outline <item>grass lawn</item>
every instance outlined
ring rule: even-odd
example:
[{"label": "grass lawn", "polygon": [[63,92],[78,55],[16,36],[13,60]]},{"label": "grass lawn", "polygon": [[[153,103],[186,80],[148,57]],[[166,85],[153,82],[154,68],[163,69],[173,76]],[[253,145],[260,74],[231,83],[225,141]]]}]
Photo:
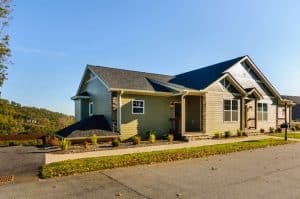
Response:
[{"label": "grass lawn", "polygon": [[123,167],[156,163],[172,161],[195,158],[199,158],[212,155],[223,154],[240,151],[266,147],[271,146],[281,145],[294,142],[275,139],[269,138],[271,139],[248,141],[216,145],[195,147],[189,148],[166,150],[162,151],[146,152],[131,154],[112,156],[100,157],[88,158],[73,160],[68,160],[60,162],[52,163],[43,166],[41,172],[41,178],[48,178],[60,176],[64,176],[76,174],[93,171]]},{"label": "grass lawn", "polygon": [[[288,138],[291,138],[300,139],[300,132],[299,131],[297,132],[288,132]],[[285,135],[284,131],[283,133],[279,133],[269,134],[272,136],[280,137],[284,137]]]}]

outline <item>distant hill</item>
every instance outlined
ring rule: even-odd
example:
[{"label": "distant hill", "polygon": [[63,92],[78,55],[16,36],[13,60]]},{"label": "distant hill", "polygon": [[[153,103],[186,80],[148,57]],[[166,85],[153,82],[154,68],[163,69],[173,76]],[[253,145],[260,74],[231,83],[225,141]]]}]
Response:
[{"label": "distant hill", "polygon": [[9,101],[4,99],[0,99],[0,135],[11,134],[28,133],[32,133],[51,134],[75,122],[74,116],[69,116],[61,113],[55,112],[40,108],[22,106],[22,105],[13,101]]}]

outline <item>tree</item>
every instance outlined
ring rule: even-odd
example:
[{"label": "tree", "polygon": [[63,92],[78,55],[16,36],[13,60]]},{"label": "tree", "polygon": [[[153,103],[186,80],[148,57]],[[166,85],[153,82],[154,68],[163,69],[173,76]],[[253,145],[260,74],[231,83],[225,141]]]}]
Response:
[{"label": "tree", "polygon": [[7,66],[9,63],[8,57],[9,58],[11,54],[11,51],[9,47],[9,36],[5,30],[8,25],[9,20],[10,18],[10,14],[12,10],[11,0],[0,0],[0,87],[2,86],[5,79],[7,79],[7,74],[6,69],[7,71]]}]

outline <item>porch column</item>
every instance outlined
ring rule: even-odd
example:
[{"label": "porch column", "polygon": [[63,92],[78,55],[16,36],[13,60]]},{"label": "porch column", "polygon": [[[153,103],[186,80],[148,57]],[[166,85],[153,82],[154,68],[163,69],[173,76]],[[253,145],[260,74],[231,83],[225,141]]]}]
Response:
[{"label": "porch column", "polygon": [[255,129],[259,128],[258,127],[258,101],[259,100],[255,99],[255,106],[254,104],[255,108],[254,106],[255,112]]},{"label": "porch column", "polygon": [[279,126],[278,121],[279,115],[278,113],[279,105],[277,100],[276,109],[276,128],[280,127]]},{"label": "porch column", "polygon": [[122,120],[121,122],[122,117],[121,119],[122,112],[121,107],[122,109],[122,99],[121,97],[122,93],[121,91],[118,95],[118,100],[117,115],[117,124],[118,132],[121,133],[121,126]]},{"label": "porch column", "polygon": [[241,110],[241,122],[240,120],[241,124],[241,129],[240,127],[241,131],[244,131],[245,129],[245,107],[246,109],[245,102],[245,97],[242,97],[241,100],[241,106],[240,104]]},{"label": "porch column", "polygon": [[292,110],[293,106],[289,106],[289,118],[290,126],[292,123]]},{"label": "porch column", "polygon": [[186,100],[184,94],[181,99],[181,135],[183,136],[186,130],[185,131],[186,127],[186,120],[185,122],[186,118]]}]

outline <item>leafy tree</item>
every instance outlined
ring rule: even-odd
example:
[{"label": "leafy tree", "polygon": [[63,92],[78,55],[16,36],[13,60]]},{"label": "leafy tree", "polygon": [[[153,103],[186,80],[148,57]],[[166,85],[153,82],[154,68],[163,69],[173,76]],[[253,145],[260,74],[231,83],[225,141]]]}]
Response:
[{"label": "leafy tree", "polygon": [[11,0],[0,0],[0,87],[2,86],[4,81],[7,77],[7,72],[6,72],[9,61],[8,59],[11,54],[11,51],[9,47],[9,36],[5,30],[8,25],[9,20],[10,18],[10,14],[12,10]]}]

